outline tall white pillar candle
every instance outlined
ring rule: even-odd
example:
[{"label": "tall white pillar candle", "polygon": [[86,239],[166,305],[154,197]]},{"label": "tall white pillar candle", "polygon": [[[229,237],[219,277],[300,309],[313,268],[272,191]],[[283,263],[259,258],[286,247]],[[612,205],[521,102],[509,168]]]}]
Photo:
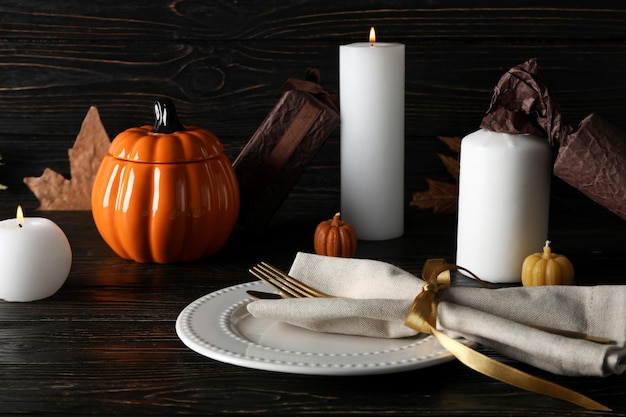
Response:
[{"label": "tall white pillar candle", "polygon": [[0,221],[0,265],[2,269],[0,273],[0,298],[6,301],[25,302],[38,300],[49,297],[58,291],[66,280],[70,271],[72,260],[72,252],[67,238],[61,229],[51,220],[44,218],[24,218],[19,215],[15,218]]},{"label": "tall white pillar candle", "polygon": [[340,46],[340,103],[341,125],[340,129],[341,175],[341,214],[343,219],[353,225],[360,240],[385,240],[402,236],[404,229],[404,130],[405,108],[405,46],[398,43],[383,43],[373,41]]},{"label": "tall white pillar candle", "polygon": [[461,144],[458,213],[457,248],[456,264],[469,270],[485,281],[497,283],[513,283],[521,281],[521,269],[525,257],[535,252],[539,252],[547,239],[549,210],[551,171],[551,148],[547,140],[531,135],[514,135],[494,132],[482,129],[463,138]]}]

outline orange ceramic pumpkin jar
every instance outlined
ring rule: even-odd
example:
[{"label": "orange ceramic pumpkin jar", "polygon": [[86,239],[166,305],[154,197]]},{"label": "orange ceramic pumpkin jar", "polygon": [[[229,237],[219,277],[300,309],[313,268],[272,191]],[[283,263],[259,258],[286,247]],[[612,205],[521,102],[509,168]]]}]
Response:
[{"label": "orange ceramic pumpkin jar", "polygon": [[103,239],[120,257],[140,262],[170,263],[191,261],[216,253],[224,246],[236,225],[240,203],[239,188],[234,170],[218,138],[208,130],[194,126],[184,126],[178,121],[172,100],[160,100],[155,103],[155,125],[131,128],[119,134],[113,141],[96,174],[91,199],[93,217],[97,228]]}]

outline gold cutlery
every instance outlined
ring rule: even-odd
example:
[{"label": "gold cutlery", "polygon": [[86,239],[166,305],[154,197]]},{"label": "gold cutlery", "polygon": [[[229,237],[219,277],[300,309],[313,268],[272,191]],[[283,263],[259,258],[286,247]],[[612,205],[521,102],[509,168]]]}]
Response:
[{"label": "gold cutlery", "polygon": [[333,296],[322,292],[303,283],[283,272],[277,268],[265,262],[261,262],[248,270],[254,276],[278,291],[283,298],[332,298]]},{"label": "gold cutlery", "polygon": [[283,298],[280,294],[261,291],[251,290],[247,290],[246,293],[250,296],[255,299],[262,300],[282,299]]}]

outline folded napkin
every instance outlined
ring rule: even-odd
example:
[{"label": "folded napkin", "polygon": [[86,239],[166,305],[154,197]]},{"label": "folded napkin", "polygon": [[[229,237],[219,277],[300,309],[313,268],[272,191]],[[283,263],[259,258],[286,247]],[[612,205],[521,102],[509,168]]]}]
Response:
[{"label": "folded napkin", "polygon": [[[436,329],[452,337],[464,339],[487,346],[504,355],[556,374],[599,376],[622,373],[626,367],[626,286],[546,286],[491,289],[465,287],[452,287],[439,292]],[[404,325],[416,295],[421,292],[425,281],[393,265],[375,260],[319,256],[305,253],[298,253],[290,270],[290,275],[320,290],[339,298],[260,300],[248,304],[248,311],[255,317],[280,321],[315,331],[392,338],[413,336],[416,331]],[[531,326],[560,329],[610,339],[610,345],[555,334]]]}]

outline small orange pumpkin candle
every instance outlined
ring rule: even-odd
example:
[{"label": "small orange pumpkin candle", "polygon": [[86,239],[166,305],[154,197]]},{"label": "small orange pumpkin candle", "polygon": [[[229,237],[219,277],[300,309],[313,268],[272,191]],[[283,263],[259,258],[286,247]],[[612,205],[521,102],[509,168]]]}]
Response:
[{"label": "small orange pumpkin candle", "polygon": [[556,285],[571,285],[574,280],[574,270],[573,266],[567,257],[559,254],[552,253],[550,246],[551,241],[546,241],[545,245],[543,249],[543,253],[534,253],[525,258],[522,267],[522,285],[527,286]]},{"label": "small orange pumpkin candle", "polygon": [[356,232],[352,225],[340,219],[340,213],[336,213],[333,218],[322,222],[317,227],[314,236],[314,247],[316,254],[321,255],[341,257],[352,257],[356,253],[357,241],[357,237]]}]

